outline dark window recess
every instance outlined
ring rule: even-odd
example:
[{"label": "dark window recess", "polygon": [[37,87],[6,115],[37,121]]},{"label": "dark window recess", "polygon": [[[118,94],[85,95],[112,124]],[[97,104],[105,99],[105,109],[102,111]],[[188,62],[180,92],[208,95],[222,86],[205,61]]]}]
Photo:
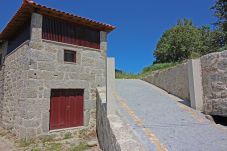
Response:
[{"label": "dark window recess", "polygon": [[82,26],[77,24],[61,20],[51,17],[43,16],[42,36],[43,39],[49,40],[66,43],[76,45],[88,47],[98,49],[100,49],[100,31],[87,27]]},{"label": "dark window recess", "polygon": [[76,52],[75,51],[65,50],[64,53],[64,61],[67,62],[72,62],[76,63]]},{"label": "dark window recess", "polygon": [[13,37],[8,40],[8,44],[7,53],[8,54],[18,47],[19,46],[24,42],[27,40],[30,40],[30,19],[23,27],[17,30],[18,32],[13,35]]}]

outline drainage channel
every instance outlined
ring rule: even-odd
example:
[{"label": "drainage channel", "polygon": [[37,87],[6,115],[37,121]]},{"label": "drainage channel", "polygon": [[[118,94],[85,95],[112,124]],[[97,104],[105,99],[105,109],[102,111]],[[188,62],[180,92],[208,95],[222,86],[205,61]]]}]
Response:
[{"label": "drainage channel", "polygon": [[215,123],[218,124],[225,126],[227,126],[227,117],[220,116],[212,115],[213,118]]}]

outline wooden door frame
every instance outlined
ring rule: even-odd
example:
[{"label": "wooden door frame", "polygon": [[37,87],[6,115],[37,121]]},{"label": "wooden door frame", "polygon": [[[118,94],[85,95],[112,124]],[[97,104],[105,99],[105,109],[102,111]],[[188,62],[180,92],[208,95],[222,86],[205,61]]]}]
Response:
[{"label": "wooden door frame", "polygon": [[[80,127],[84,127],[85,125],[85,120],[84,122],[85,118],[84,110],[85,108],[85,98],[86,100],[85,93],[85,88],[54,88],[52,89],[51,87],[50,92],[50,99],[49,106],[50,104],[49,113],[49,131],[57,131],[67,129],[71,129]],[[82,126],[71,127],[58,129],[52,129],[52,130],[50,129],[51,123],[51,106],[52,92],[54,90],[83,90],[83,108],[82,112],[83,116]]]}]

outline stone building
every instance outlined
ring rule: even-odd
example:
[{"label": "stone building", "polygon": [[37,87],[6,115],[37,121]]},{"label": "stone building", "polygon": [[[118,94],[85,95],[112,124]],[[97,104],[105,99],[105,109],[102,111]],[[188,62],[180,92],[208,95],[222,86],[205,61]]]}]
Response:
[{"label": "stone building", "polygon": [[24,0],[22,5],[15,15],[0,34],[0,62],[1,66],[0,75],[0,124],[14,133],[20,138],[25,138],[32,137],[47,133],[52,130],[76,127],[85,127],[89,125],[90,117],[90,113],[95,107],[96,96],[95,92],[96,86],[105,86],[105,66],[107,43],[107,34],[112,31],[115,27],[88,19],[46,7],[29,0]]}]

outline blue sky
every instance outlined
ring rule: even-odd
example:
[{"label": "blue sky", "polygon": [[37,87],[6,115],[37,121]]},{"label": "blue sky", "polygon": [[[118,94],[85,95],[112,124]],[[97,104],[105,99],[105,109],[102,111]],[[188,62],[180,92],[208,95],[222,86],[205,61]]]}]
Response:
[{"label": "blue sky", "polygon": [[[69,0],[65,1],[61,0],[35,0],[35,2],[54,8],[99,21],[117,26],[116,30],[109,34],[108,43],[108,56],[115,57],[116,59],[116,68],[133,73],[137,73],[141,71],[143,67],[150,65],[155,59],[153,55],[156,45],[163,32],[176,24],[178,18],[188,18],[193,20],[194,24],[198,26],[205,25],[209,25],[217,19],[213,16],[213,12],[208,9],[215,3],[215,0],[142,0],[78,0]],[[1,32],[20,6],[23,0],[0,0],[0,29]]]}]

